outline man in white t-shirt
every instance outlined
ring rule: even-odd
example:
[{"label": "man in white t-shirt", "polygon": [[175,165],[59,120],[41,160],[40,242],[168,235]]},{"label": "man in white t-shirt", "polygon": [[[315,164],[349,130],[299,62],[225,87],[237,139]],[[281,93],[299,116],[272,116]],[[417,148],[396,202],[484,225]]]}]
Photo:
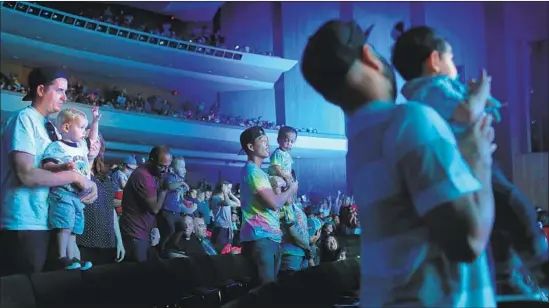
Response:
[{"label": "man in white t-shirt", "polygon": [[40,169],[43,154],[47,146],[58,137],[55,126],[46,118],[50,115],[59,112],[66,99],[67,78],[64,72],[55,68],[36,68],[31,71],[28,77],[29,92],[22,100],[32,101],[31,105],[15,113],[7,122],[1,133],[0,205],[0,276],[15,274],[28,274],[40,272],[45,264],[49,240],[48,214],[47,201],[49,188],[69,184],[73,184],[90,193],[82,197],[82,202],[90,205],[97,197],[97,188],[94,183],[79,173],[71,171],[52,172]]},{"label": "man in white t-shirt", "polygon": [[[457,143],[449,127],[432,108],[412,102],[396,105],[396,83],[392,67],[366,42],[368,35],[356,23],[335,20],[326,23],[310,38],[301,61],[301,69],[306,80],[327,100],[341,107],[349,118],[347,133],[348,140],[347,169],[353,171],[347,175],[356,197],[362,230],[361,239],[361,284],[360,306],[368,307],[495,307],[496,301],[485,250],[494,221],[494,202],[491,187],[491,169],[494,133],[490,126],[491,118],[484,117],[478,121],[463,140]],[[486,80],[480,86],[484,96],[489,96],[490,86]]]}]

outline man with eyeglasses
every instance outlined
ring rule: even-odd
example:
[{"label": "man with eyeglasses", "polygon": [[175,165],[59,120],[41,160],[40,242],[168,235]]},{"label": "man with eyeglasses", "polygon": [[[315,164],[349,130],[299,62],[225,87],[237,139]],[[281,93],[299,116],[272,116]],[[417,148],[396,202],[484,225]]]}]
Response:
[{"label": "man with eyeglasses", "polygon": [[161,209],[166,198],[167,188],[162,182],[161,178],[168,170],[173,158],[169,148],[162,146],[157,146],[152,149],[149,155],[149,160],[135,169],[129,178],[124,188],[122,203],[122,215],[119,222],[126,254],[126,260],[131,261],[143,262],[147,261],[148,250],[151,245],[150,236],[151,231],[155,226],[155,218]]},{"label": "man with eyeglasses", "polygon": [[68,170],[55,173],[40,168],[43,154],[47,146],[58,138],[55,126],[46,118],[50,115],[59,112],[67,98],[66,93],[68,82],[65,72],[54,68],[34,68],[28,76],[29,93],[22,100],[31,101],[31,105],[15,113],[7,122],[1,133],[0,204],[0,276],[15,274],[29,274],[41,272],[46,261],[50,235],[49,233],[47,199],[50,187],[54,187],[73,184],[84,191],[91,191],[88,195],[82,197],[82,203],[92,204],[97,197],[97,188],[95,183],[78,173]]}]

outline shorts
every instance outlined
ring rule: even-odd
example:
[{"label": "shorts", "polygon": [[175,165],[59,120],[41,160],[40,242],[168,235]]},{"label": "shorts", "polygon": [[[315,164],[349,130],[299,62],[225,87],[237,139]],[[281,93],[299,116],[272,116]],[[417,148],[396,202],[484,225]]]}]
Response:
[{"label": "shorts", "polygon": [[84,232],[84,205],[76,194],[68,191],[59,189],[60,190],[52,190],[48,196],[49,213],[48,220],[49,227],[53,229],[70,229],[72,233],[80,235]]}]

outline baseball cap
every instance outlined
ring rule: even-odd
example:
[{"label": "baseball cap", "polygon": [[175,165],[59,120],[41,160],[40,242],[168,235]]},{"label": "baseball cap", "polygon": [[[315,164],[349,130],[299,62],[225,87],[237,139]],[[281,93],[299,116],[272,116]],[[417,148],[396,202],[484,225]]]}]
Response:
[{"label": "baseball cap", "polygon": [[259,137],[266,135],[263,128],[259,126],[254,126],[248,128],[241,133],[240,138],[240,143],[242,148],[240,152],[240,153],[246,149],[248,144],[252,143]]},{"label": "baseball cap", "polygon": [[23,97],[22,101],[31,101],[35,98],[36,92],[37,87],[41,85],[46,85],[52,82],[58,78],[67,78],[66,72],[58,68],[54,67],[42,67],[32,69],[28,76],[27,84],[29,88],[28,94]]},{"label": "baseball cap", "polygon": [[307,82],[318,92],[322,95],[326,97],[341,87],[346,79],[346,75],[356,59],[361,58],[363,47],[367,40],[374,26],[370,26],[365,33],[358,24],[354,21],[331,20],[322,25],[309,39],[302,57],[301,66],[302,73]]},{"label": "baseball cap", "polygon": [[132,169],[136,169],[137,167],[137,163],[135,157],[136,156],[131,155],[127,155],[122,162],[124,164],[129,168]]}]

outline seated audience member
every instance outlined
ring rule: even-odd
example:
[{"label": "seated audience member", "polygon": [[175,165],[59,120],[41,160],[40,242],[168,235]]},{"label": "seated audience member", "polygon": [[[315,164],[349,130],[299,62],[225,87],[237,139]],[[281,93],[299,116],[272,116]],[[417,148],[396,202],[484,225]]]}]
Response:
[{"label": "seated audience member", "polygon": [[206,252],[202,246],[202,244],[194,233],[195,231],[194,222],[192,217],[188,215],[184,215],[184,222],[183,226],[184,228],[184,232],[178,244],[178,252],[182,252],[186,256],[199,256],[206,255]]},{"label": "seated audience member", "polygon": [[111,178],[113,184],[114,184],[116,189],[115,194],[115,209],[118,214],[120,214],[122,210],[121,206],[121,202],[123,195],[123,191],[126,184],[131,174],[137,167],[137,163],[135,157],[132,155],[128,155],[122,162],[118,168],[112,173]]},{"label": "seated audience member", "polygon": [[240,244],[240,227],[241,225],[239,217],[240,216],[237,210],[236,209],[232,211],[231,219],[232,223],[231,224],[233,232],[233,240],[232,245],[235,246],[239,246]]},{"label": "seated audience member", "polygon": [[248,258],[258,272],[258,283],[264,284],[275,280],[279,271],[281,259],[280,243],[282,239],[282,234],[278,212],[281,207],[296,193],[298,185],[294,182],[290,185],[289,189],[278,195],[274,193],[267,175],[261,168],[262,162],[269,157],[268,138],[261,127],[255,126],[246,129],[240,136],[240,145],[247,155],[248,160],[243,169],[243,180],[241,184],[242,212],[242,223],[240,234],[243,255]]},{"label": "seated audience member", "polygon": [[159,247],[160,251],[177,248],[177,244],[183,233],[183,217],[181,216],[183,204],[183,198],[185,194],[189,189],[189,186],[185,183],[184,178],[186,174],[185,160],[181,157],[177,157],[173,159],[171,166],[172,170],[164,175],[164,179],[167,192],[162,209],[157,217],[158,229],[159,227],[161,237]]},{"label": "seated audience member", "polygon": [[320,246],[320,261],[321,263],[338,261],[346,259],[346,250],[342,247],[340,245],[336,237],[334,236],[327,236],[321,241]]},{"label": "seated audience member", "polygon": [[324,238],[328,236],[332,236],[335,235],[334,224],[330,222],[331,223],[327,223],[323,224],[321,233],[321,237]]},{"label": "seated audience member", "polygon": [[204,249],[205,253],[209,255],[216,255],[218,254],[214,246],[208,238],[207,238],[206,234],[207,228],[206,230],[207,225],[205,223],[203,218],[194,217],[194,230],[196,237],[201,244]]},{"label": "seated audience member", "polygon": [[313,216],[307,219],[308,232],[309,236],[310,254],[314,264],[320,264],[319,244],[321,236],[322,222],[317,218]]},{"label": "seated audience member", "polygon": [[234,234],[232,229],[231,208],[240,206],[240,201],[231,193],[231,183],[227,181],[221,181],[217,185],[212,197],[210,200],[210,204],[213,214],[214,226],[212,234],[212,241],[220,251],[227,245],[232,243]]},{"label": "seated audience member", "polygon": [[157,146],[152,149],[149,155],[149,160],[144,164],[138,167],[129,178],[124,190],[122,205],[123,211],[119,221],[124,245],[126,252],[126,260],[131,261],[144,262],[148,258],[147,254],[151,243],[150,237],[151,231],[155,224],[155,217],[162,207],[167,193],[166,187],[162,185],[161,178],[164,173],[167,172],[172,160],[172,156],[169,149],[164,146]]},{"label": "seated audience member", "polygon": [[111,181],[107,175],[108,168],[104,162],[105,144],[103,138],[99,134],[99,147],[97,156],[91,163],[91,179],[96,183],[98,190],[98,197],[96,201],[84,209],[84,214],[85,226],[83,235],[77,236],[77,242],[80,253],[79,259],[84,260],[88,260],[95,265],[102,265],[122,261],[125,255],[125,251],[121,235],[118,221],[118,217],[113,204],[114,200],[115,188]]},{"label": "seated audience member", "polygon": [[[92,267],[92,263],[88,261],[81,262],[77,257],[76,235],[81,235],[84,230],[84,206],[79,197],[83,192],[72,185],[65,185],[51,188],[48,197],[48,222],[50,227],[55,230],[55,237],[56,261],[55,268],[71,270],[76,269],[86,270]],[[73,170],[91,179],[91,170],[88,158],[89,149],[86,140],[85,130],[88,125],[87,115],[78,109],[68,108],[59,112],[57,116],[57,127],[60,132],[61,140],[55,141],[49,144],[42,157],[42,168],[54,172],[66,170]],[[90,143],[95,143],[98,138],[99,119],[102,118],[97,106],[92,109],[93,118],[90,131]]]},{"label": "seated audience member", "polygon": [[40,168],[40,164],[43,153],[52,140],[58,140],[57,129],[46,117],[60,111],[62,105],[66,100],[67,80],[65,72],[52,68],[35,68],[29,73],[28,80],[29,92],[22,101],[31,101],[30,106],[15,112],[7,121],[1,131],[0,199],[0,276],[16,274],[30,274],[42,272],[46,259],[50,235],[48,223],[48,214],[47,199],[50,187],[74,184],[84,191],[90,191],[89,195],[80,197],[83,203],[90,204],[96,200],[97,188],[93,182],[81,174],[71,171],[54,173]]}]

